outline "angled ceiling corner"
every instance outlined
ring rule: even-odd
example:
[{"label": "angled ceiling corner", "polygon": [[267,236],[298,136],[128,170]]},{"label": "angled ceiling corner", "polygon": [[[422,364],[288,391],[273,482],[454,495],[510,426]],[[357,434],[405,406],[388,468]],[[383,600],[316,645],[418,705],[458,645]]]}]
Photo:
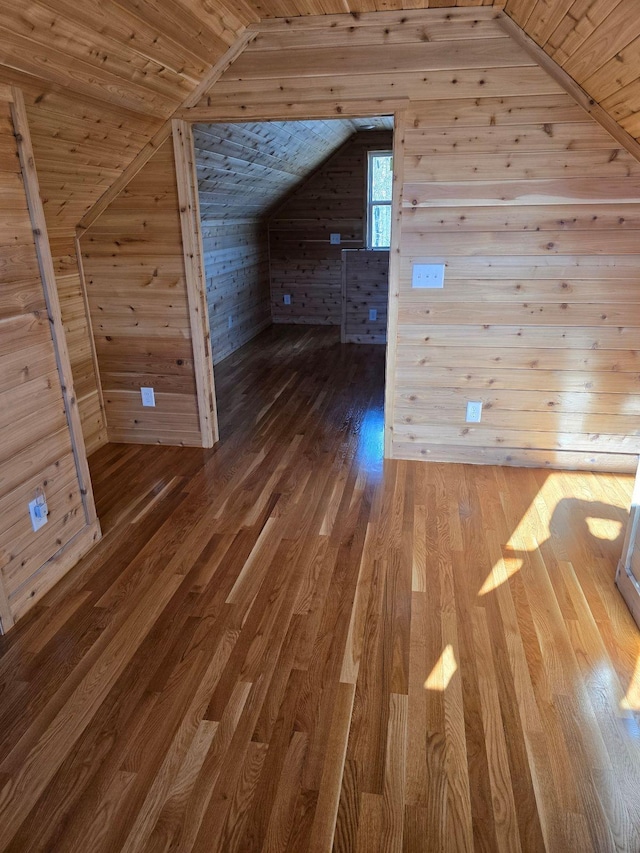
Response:
[{"label": "angled ceiling corner", "polygon": [[223,55],[204,75],[198,84],[164,122],[152,137],[133,158],[117,178],[82,217],[76,228],[79,235],[88,229],[127,185],[138,173],[158,149],[171,135],[173,120],[198,102],[258,35],[258,30],[251,26],[246,26]]},{"label": "angled ceiling corner", "polygon": [[499,16],[510,34],[558,83],[636,159],[640,159],[640,7],[636,0],[612,0],[606,3],[587,3],[574,0],[508,0]]}]

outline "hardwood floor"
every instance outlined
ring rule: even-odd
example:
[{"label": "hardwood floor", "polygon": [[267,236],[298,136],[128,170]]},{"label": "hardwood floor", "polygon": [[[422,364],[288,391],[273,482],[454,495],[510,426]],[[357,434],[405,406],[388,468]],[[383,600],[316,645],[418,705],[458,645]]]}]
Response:
[{"label": "hardwood floor", "polygon": [[528,851],[639,851],[640,842],[640,638],[612,582],[633,481],[625,476],[382,461],[383,347],[340,346],[336,329],[276,327],[216,367],[222,440],[213,451],[109,445],[91,459],[104,541],[0,643],[0,849],[14,851],[296,851]]}]

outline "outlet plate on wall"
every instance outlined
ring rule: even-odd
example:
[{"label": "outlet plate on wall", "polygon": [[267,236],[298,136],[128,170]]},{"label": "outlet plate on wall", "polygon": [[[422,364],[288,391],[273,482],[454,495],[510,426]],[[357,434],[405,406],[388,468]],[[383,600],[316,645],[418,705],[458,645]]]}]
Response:
[{"label": "outlet plate on wall", "polygon": [[341,234],[339,233],[331,233],[330,236],[330,244],[333,245],[340,245],[341,243]]},{"label": "outlet plate on wall", "polygon": [[466,422],[473,423],[477,423],[481,422],[482,406],[482,402],[478,401],[468,401],[466,409]]},{"label": "outlet plate on wall", "polygon": [[291,303],[291,295],[289,294],[285,294],[283,297],[283,303],[286,305],[290,305]]}]

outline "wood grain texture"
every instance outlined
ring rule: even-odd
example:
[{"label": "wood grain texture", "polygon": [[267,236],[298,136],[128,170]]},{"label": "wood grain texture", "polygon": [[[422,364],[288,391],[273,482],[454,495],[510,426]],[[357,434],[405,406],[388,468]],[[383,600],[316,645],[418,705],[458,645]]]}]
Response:
[{"label": "wood grain texture", "polygon": [[[342,250],[342,310],[341,339],[342,343],[386,343],[387,331],[387,311],[389,298],[389,252],[382,250]],[[376,319],[372,321],[370,313],[371,309],[376,310]]]},{"label": "wood grain texture", "polygon": [[384,851],[485,850],[608,852],[637,849],[640,767],[637,727],[640,645],[636,628],[613,582],[634,478],[627,476],[382,460],[383,349],[339,345],[337,329],[272,328],[217,367],[221,441],[214,450],[108,445],[90,459],[105,539],[6,637],[0,639],[0,809],[2,850],[181,851]]},{"label": "wood grain texture", "polygon": [[[74,229],[98,203],[106,204],[137,171],[140,151],[152,153],[167,135],[167,118],[207,87],[248,42],[255,39],[255,54],[242,57],[245,75],[260,73],[261,65],[287,62],[278,53],[287,47],[306,57],[303,75],[322,68],[322,47],[354,48],[352,63],[364,87],[368,70],[384,71],[380,51],[394,45],[406,48],[401,60],[392,62],[394,69],[438,65],[430,78],[431,94],[419,86],[427,98],[450,83],[442,68],[465,66],[456,82],[473,103],[479,92],[499,98],[527,85],[530,98],[542,97],[549,109],[540,121],[549,122],[558,112],[555,93],[535,94],[543,79],[534,67],[501,74],[473,75],[473,66],[490,67],[490,58],[510,49],[493,19],[506,0],[395,0],[386,3],[358,0],[278,0],[277,4],[250,0],[200,2],[196,0],[90,0],[79,7],[70,0],[30,0],[18,10],[7,0],[2,0],[0,30],[0,85],[19,85],[24,92],[36,156],[76,390],[86,444],[92,450],[106,441],[106,429],[90,355],[89,331],[73,245]],[[633,137],[640,138],[639,63],[637,58],[640,22],[633,0],[603,3],[537,0],[509,0],[504,11],[536,44],[561,66],[616,123]],[[325,88],[324,97],[347,96],[334,86]],[[349,28],[340,28],[338,12],[349,12]],[[255,99],[263,101],[248,78],[247,84]],[[378,86],[367,94],[381,98],[384,90]],[[576,107],[560,112],[565,122]],[[293,99],[287,99],[287,111],[296,108]],[[462,51],[461,34],[470,42]]]},{"label": "wood grain texture", "polygon": [[311,175],[344,143],[365,124],[390,129],[393,119],[382,117],[378,119],[345,119],[196,125],[194,129],[202,215],[205,221],[225,219],[258,219],[266,217],[288,195]]},{"label": "wood grain texture", "polygon": [[[0,614],[2,632],[12,627],[100,536],[79,415],[64,332],[47,229],[40,196],[36,166],[22,92],[14,87],[0,102],[0,175],[3,203],[10,206],[11,215],[6,217],[0,254],[3,293],[0,302],[1,345],[0,350],[0,397],[3,405],[0,420]],[[47,523],[34,533],[27,506],[39,490],[45,493],[49,509]]]},{"label": "wood grain texture", "polygon": [[193,2],[166,5],[128,0],[83,3],[81,9],[68,0],[35,0],[18,8],[4,2],[0,17],[0,85],[17,85],[24,91],[34,150],[39,164],[40,184],[85,443],[94,450],[106,441],[106,430],[97,379],[91,357],[90,331],[74,247],[75,228],[83,217],[122,175],[171,114],[189,98],[201,82],[215,79],[211,72],[233,44],[240,43],[247,23],[257,20],[257,13],[242,1],[231,6],[223,0],[212,10]]},{"label": "wood grain texture", "polygon": [[[360,131],[353,136],[318,169],[310,174],[268,217],[271,289],[271,309],[274,322],[291,323],[340,325],[342,313],[342,248],[366,248],[366,210],[367,152],[374,149],[385,150],[392,148],[392,134],[385,130]],[[330,233],[340,233],[340,245],[330,245]],[[292,297],[289,305],[284,304],[285,293]]]},{"label": "wood grain texture", "polygon": [[640,113],[636,95],[640,76],[640,62],[637,57],[640,34],[640,17],[633,0],[613,0],[609,3],[570,2],[566,0],[553,4],[543,0],[507,0],[505,11],[522,30],[562,68],[620,127],[636,139],[640,138]]},{"label": "wood grain texture", "polygon": [[[621,390],[616,411],[596,412],[588,390],[605,382],[599,370],[583,372],[583,410],[566,417],[529,396],[526,407],[509,415],[498,401],[485,407],[481,426],[465,424],[466,402],[474,399],[465,379],[449,385],[448,402],[442,405],[443,378],[453,366],[456,377],[477,376],[474,347],[485,366],[492,358],[491,380],[515,394],[533,390],[522,374],[521,346],[532,355],[526,366],[537,370],[554,353],[552,371],[566,371],[567,388],[574,387],[576,363],[586,364],[591,351],[635,350],[640,307],[622,280],[636,278],[640,259],[634,211],[640,197],[639,162],[586,113],[504,30],[494,12],[446,14],[430,9],[405,14],[362,15],[355,26],[350,16],[330,16],[307,23],[297,18],[264,24],[264,41],[257,39],[193,110],[200,119],[205,108],[217,113],[236,109],[249,119],[291,104],[312,116],[332,99],[336,110],[348,116],[350,106],[392,95],[407,102],[404,163],[399,179],[403,197],[402,232],[392,263],[398,266],[397,324],[388,372],[392,429],[388,452],[398,457],[447,459],[455,461],[505,459],[526,464],[541,457],[560,465],[634,469],[640,443],[634,424],[624,418],[628,396],[634,393],[634,379],[615,383]],[[296,316],[295,295],[290,306],[283,306],[282,296],[303,281],[302,308],[313,302],[321,307],[303,315],[307,322],[334,322],[339,307],[330,296],[332,271],[319,244],[294,239],[295,210],[271,239],[272,279],[278,282],[280,255],[288,259],[274,296],[274,319]],[[447,279],[444,290],[415,291],[410,287],[413,262],[445,262]],[[440,37],[423,45],[418,25],[444,27],[443,19],[452,23],[447,42]],[[368,64],[367,53],[386,57],[376,68]],[[474,62],[490,42],[483,69]],[[313,292],[316,267],[321,273],[316,300]],[[482,20],[482,38],[475,31],[474,20]],[[425,62],[423,71],[416,67],[420,50]],[[554,289],[566,292],[566,299],[557,299]]]},{"label": "wood grain texture", "polygon": [[271,323],[268,238],[266,223],[253,220],[220,220],[216,223],[209,222],[203,225],[202,233],[213,363],[218,363],[254,337]]},{"label": "wood grain texture", "polygon": [[[203,397],[209,413],[214,410],[213,383],[206,384],[206,374],[211,372],[209,342],[199,325],[206,314],[204,295],[194,295],[196,311],[192,316],[192,303],[189,299],[181,224],[181,207],[188,209],[179,202],[173,141],[170,137],[80,239],[89,304],[104,399],[107,428],[110,441],[181,444],[199,446],[212,439],[209,425],[203,435],[198,401]],[[154,387],[156,407],[142,407],[140,387]],[[195,359],[191,328],[199,330],[203,349]],[[196,222],[197,211],[192,211],[189,222]],[[201,380],[196,382],[196,370],[202,370]],[[192,277],[197,281],[198,273],[192,270]]]}]

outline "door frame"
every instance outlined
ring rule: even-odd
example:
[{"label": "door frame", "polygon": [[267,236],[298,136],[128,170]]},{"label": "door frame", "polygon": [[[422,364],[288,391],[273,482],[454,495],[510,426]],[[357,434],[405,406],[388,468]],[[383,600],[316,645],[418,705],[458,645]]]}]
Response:
[{"label": "door frame", "polygon": [[638,535],[640,531],[640,459],[639,462],[632,497],[630,511],[621,558],[618,564],[615,579],[616,584],[638,626],[640,627],[640,578],[636,578],[633,568],[633,556],[638,550]]},{"label": "door frame", "polygon": [[[179,112],[176,117],[188,125],[212,123],[219,124],[239,124],[280,121],[304,121],[392,116],[394,120],[392,149],[393,157],[392,231],[389,253],[389,279],[387,317],[387,333],[384,408],[384,458],[392,458],[393,428],[393,413],[395,405],[395,379],[397,352],[397,337],[400,282],[400,256],[404,167],[404,139],[409,99],[368,99],[353,101],[322,101],[288,105],[284,107],[267,105],[256,111],[243,111],[242,115],[227,113],[223,107],[205,107],[186,109]],[[208,311],[200,325],[207,342],[210,338]],[[199,255],[203,256],[201,232],[198,226]],[[191,156],[195,162],[192,133],[189,133],[192,148]]]}]

